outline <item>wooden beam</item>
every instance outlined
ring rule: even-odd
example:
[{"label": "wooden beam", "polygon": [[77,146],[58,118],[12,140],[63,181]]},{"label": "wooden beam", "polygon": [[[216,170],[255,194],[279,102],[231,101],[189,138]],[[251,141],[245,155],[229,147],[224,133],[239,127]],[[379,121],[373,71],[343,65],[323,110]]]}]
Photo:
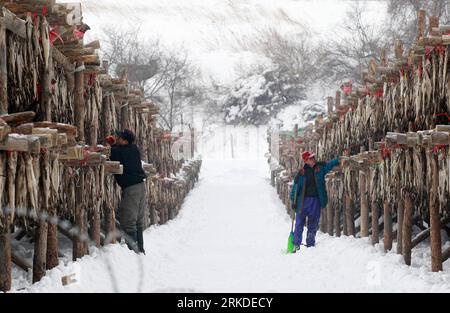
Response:
[{"label": "wooden beam", "polygon": [[67,230],[63,228],[59,225],[57,225],[57,229],[60,233],[73,242],[74,240],[74,236]]},{"label": "wooden beam", "polygon": [[450,257],[450,248],[447,248],[447,249],[443,251],[442,256],[442,261],[443,263],[447,261]]},{"label": "wooden beam", "polygon": [[4,120],[7,123],[14,127],[24,123],[27,123],[32,122],[36,114],[35,112],[31,111],[25,111],[27,112],[23,112],[8,114],[4,114],[0,115],[0,118]]},{"label": "wooden beam", "polygon": [[47,128],[54,129],[58,130],[59,133],[65,133],[72,136],[77,136],[77,130],[76,126],[60,123],[56,123],[45,121],[41,122],[36,122],[32,125],[37,128]]},{"label": "wooden beam", "polygon": [[[413,240],[412,241],[412,248],[416,247],[419,244],[428,238],[429,238],[430,234],[430,228],[424,230],[415,236]],[[445,218],[441,219],[441,228],[450,221],[450,217]]]},{"label": "wooden beam", "polygon": [[13,151],[33,153],[39,153],[41,147],[40,142],[41,142],[39,137],[31,135],[27,135],[9,134],[4,142],[0,143],[0,150],[9,151]]},{"label": "wooden beam", "polygon": [[82,160],[84,157],[84,150],[82,146],[80,145],[76,145],[78,146],[69,147],[59,155],[59,160],[63,161],[68,160]]},{"label": "wooden beam", "polygon": [[105,167],[105,173],[114,174],[123,174],[123,165],[120,164],[120,162],[112,161],[106,161],[104,165]]},{"label": "wooden beam", "polygon": [[2,7],[2,16],[4,20],[5,26],[7,30],[12,32],[18,36],[23,39],[27,39],[27,25],[26,21],[20,18],[13,13],[11,11],[4,7]]},{"label": "wooden beam", "polygon": [[12,262],[16,265],[23,270],[28,273],[29,270],[32,269],[32,264],[26,260],[19,256],[13,252],[12,253]]}]

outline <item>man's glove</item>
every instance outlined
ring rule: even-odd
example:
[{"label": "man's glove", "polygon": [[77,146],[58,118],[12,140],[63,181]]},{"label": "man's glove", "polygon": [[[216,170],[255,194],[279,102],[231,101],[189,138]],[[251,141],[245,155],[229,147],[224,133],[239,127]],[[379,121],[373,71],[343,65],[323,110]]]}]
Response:
[{"label": "man's glove", "polygon": [[110,145],[114,145],[116,141],[114,136],[109,136],[105,138],[105,141]]}]

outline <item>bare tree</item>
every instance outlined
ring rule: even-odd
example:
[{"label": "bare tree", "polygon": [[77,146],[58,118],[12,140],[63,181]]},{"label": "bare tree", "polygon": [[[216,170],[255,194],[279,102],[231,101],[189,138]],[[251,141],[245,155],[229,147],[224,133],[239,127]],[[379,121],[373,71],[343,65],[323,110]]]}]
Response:
[{"label": "bare tree", "polygon": [[181,47],[171,50],[161,46],[159,40],[144,40],[139,27],[123,28],[109,27],[104,30],[106,37],[106,46],[103,55],[110,60],[112,72],[118,77],[126,69],[129,81],[132,85],[143,90],[146,98],[157,100],[160,105],[160,117],[159,122],[161,126],[172,130],[176,124],[180,122],[182,112],[187,106],[202,102],[196,81],[199,75],[198,71],[189,60],[187,54],[178,51],[186,51]]},{"label": "bare tree", "polygon": [[441,23],[446,24],[450,23],[450,0],[388,0],[387,10],[388,16],[385,29],[385,33],[388,37],[390,42],[393,42],[398,39],[404,43],[406,47],[410,47],[414,42],[416,38],[418,21],[417,20],[419,10],[423,9],[427,12],[428,16],[432,16],[439,17]]},{"label": "bare tree", "polygon": [[161,108],[160,117],[160,124],[170,130],[172,130],[176,124],[181,122],[181,116],[186,108],[200,101],[200,96],[198,90],[197,82],[199,75],[198,69],[191,63],[186,54],[174,53],[169,53],[165,58],[166,69],[164,83],[159,92],[156,96],[166,104],[166,105]]},{"label": "bare tree", "polygon": [[150,82],[153,80],[157,82],[159,79],[152,79],[162,73],[161,64],[161,48],[158,39],[152,40],[140,38],[140,26],[128,28],[109,26],[104,31],[106,38],[105,42],[106,46],[104,50],[104,55],[111,63],[113,72],[118,76],[126,69],[129,81],[135,86],[143,89],[146,94],[148,90],[158,89],[154,85],[160,85]]},{"label": "bare tree", "polygon": [[159,39],[142,39],[140,27],[120,28],[111,26],[104,29],[106,46],[104,50],[104,56],[111,62],[111,68],[117,77],[126,69],[129,81],[133,86],[143,89],[145,97],[149,99],[157,94],[163,88],[165,84],[172,66],[172,59],[167,57],[167,50],[161,46]]},{"label": "bare tree", "polygon": [[364,16],[366,9],[366,4],[361,1],[355,1],[347,12],[342,26],[339,30],[335,37],[337,39],[331,39],[318,48],[317,52],[317,56],[320,61],[320,66],[318,70],[318,76],[325,82],[333,82],[346,80],[350,80],[357,82],[361,82],[361,71],[367,68],[370,59],[374,59],[379,61],[381,49],[386,47],[387,43],[381,27],[371,24]]}]

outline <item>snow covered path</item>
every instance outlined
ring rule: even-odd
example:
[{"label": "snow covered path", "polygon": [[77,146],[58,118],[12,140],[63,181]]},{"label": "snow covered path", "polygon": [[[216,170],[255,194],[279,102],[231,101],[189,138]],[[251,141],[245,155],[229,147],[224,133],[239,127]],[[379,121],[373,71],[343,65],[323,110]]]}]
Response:
[{"label": "snow covered path", "polygon": [[[31,292],[135,292],[139,290],[147,292],[393,292],[408,292],[450,291],[450,271],[438,274],[430,273],[427,266],[406,267],[399,256],[392,253],[385,255],[380,246],[372,247],[368,241],[350,238],[333,238],[319,233],[317,240],[317,247],[306,249],[297,254],[289,255],[284,254],[287,238],[290,228],[290,221],[274,189],[270,185],[266,159],[237,160],[205,160],[198,186],[188,197],[179,216],[164,226],[151,227],[145,234],[147,256],[139,257],[122,245],[109,246],[90,255],[75,263],[69,262],[54,269],[40,282],[25,290]],[[80,283],[62,287],[61,276],[77,273]]]}]

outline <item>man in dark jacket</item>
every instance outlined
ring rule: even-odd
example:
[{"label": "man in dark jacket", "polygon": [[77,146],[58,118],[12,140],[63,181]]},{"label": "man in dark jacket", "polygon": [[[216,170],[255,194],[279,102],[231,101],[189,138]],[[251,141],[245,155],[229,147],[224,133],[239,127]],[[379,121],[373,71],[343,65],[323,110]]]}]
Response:
[{"label": "man in dark jacket", "polygon": [[142,167],[142,163],[139,148],[134,144],[135,136],[131,131],[127,129],[123,131],[116,131],[116,138],[108,137],[107,139],[108,143],[112,144],[111,149],[111,154],[110,159],[113,161],[119,161],[123,166],[123,175],[114,175],[117,182],[122,189],[122,197],[119,206],[119,219],[121,228],[127,235],[127,244],[130,249],[145,254],[143,238],[144,223],[146,208],[146,192],[145,183],[146,175]]},{"label": "man in dark jacket", "polygon": [[321,209],[326,207],[328,201],[325,180],[326,174],[331,171],[333,167],[339,165],[339,158],[333,160],[327,163],[323,162],[317,162],[313,153],[305,151],[302,155],[304,166],[295,177],[290,197],[293,208],[296,212],[296,219],[294,235],[294,244],[295,248],[294,252],[299,250],[302,242],[302,237],[304,226],[308,218],[308,229],[306,241],[307,248],[315,245],[315,239],[320,219]]}]

